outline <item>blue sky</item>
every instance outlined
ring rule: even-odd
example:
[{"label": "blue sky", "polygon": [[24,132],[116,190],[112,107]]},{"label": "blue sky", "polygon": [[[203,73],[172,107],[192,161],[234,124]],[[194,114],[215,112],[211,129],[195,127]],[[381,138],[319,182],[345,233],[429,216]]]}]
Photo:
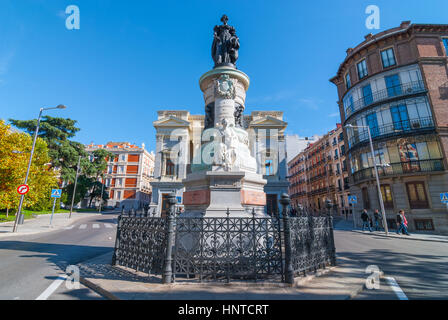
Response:
[{"label": "blue sky", "polygon": [[[368,1],[355,0],[333,1],[272,1],[224,0],[190,1],[56,0],[0,0],[0,118],[30,119],[36,118],[40,107],[66,104],[68,109],[48,112],[53,116],[67,117],[78,120],[81,130],[76,137],[79,142],[101,144],[110,141],[127,141],[140,144],[144,141],[149,149],[155,149],[155,131],[152,125],[159,109],[183,109],[195,114],[204,113],[204,102],[198,83],[199,77],[214,66],[210,55],[213,29],[224,12],[229,16],[229,23],[235,27],[241,43],[237,67],[252,78],[246,101],[246,113],[256,110],[282,110],[289,125],[286,133],[307,136],[324,133],[334,127],[339,120],[336,88],[329,81],[344,58],[346,49],[360,43],[366,34],[398,26],[402,20],[410,20],[414,23],[447,23],[448,0]],[[78,5],[81,17],[80,30],[67,30],[65,26],[65,8],[69,5]],[[367,30],[365,8],[372,3],[381,9],[380,30]]]}]

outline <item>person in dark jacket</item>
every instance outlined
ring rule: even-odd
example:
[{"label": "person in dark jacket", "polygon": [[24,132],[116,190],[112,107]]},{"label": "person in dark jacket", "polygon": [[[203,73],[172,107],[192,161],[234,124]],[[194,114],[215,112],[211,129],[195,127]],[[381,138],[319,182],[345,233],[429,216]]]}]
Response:
[{"label": "person in dark jacket", "polygon": [[367,226],[370,232],[374,232],[373,231],[371,228],[369,221],[369,216],[366,209],[364,209],[361,215],[361,218],[363,222],[362,229],[363,232],[366,226]]},{"label": "person in dark jacket", "polygon": [[378,231],[379,231],[381,227],[380,226],[380,221],[382,220],[382,216],[380,214],[378,209],[375,209],[373,216],[374,216],[375,230]]},{"label": "person in dark jacket", "polygon": [[400,210],[398,214],[397,215],[397,234],[400,234],[401,231],[404,231],[404,235],[405,234],[409,236],[410,235],[408,232],[407,227],[405,223],[404,210]]}]

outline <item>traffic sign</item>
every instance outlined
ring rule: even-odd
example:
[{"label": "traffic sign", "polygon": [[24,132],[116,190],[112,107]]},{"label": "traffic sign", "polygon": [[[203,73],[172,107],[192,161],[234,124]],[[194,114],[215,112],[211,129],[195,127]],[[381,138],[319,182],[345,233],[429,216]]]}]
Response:
[{"label": "traffic sign", "polygon": [[348,196],[348,202],[352,204],[357,204],[357,197],[355,196]]},{"label": "traffic sign", "polygon": [[60,198],[62,193],[62,190],[60,189],[52,189],[51,193],[51,197],[54,198]]},{"label": "traffic sign", "polygon": [[441,202],[443,203],[447,203],[448,205],[448,192],[444,193],[442,193],[440,194]]},{"label": "traffic sign", "polygon": [[22,184],[24,185],[20,185],[17,189],[17,192],[22,195],[23,195],[29,192],[29,186],[25,184]]}]

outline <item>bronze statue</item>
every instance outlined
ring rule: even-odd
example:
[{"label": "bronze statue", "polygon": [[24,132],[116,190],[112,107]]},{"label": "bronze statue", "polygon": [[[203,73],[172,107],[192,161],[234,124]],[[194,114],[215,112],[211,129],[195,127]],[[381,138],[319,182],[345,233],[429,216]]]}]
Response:
[{"label": "bronze statue", "polygon": [[240,47],[239,39],[236,34],[235,28],[227,24],[229,18],[224,14],[221,19],[223,25],[218,26],[218,25],[214,27],[214,39],[212,45],[212,57],[215,63],[215,67],[224,66],[236,67],[236,62],[238,58],[238,51]]}]

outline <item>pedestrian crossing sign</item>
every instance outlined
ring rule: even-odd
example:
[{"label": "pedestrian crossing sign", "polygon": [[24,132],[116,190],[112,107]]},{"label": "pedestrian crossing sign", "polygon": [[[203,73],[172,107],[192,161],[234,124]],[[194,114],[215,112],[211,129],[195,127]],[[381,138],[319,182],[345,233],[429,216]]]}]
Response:
[{"label": "pedestrian crossing sign", "polygon": [[444,203],[448,203],[448,192],[444,193],[442,193],[440,194],[441,202]]},{"label": "pedestrian crossing sign", "polygon": [[51,197],[54,198],[60,198],[62,193],[62,190],[60,189],[52,189],[51,193]]},{"label": "pedestrian crossing sign", "polygon": [[352,204],[357,204],[357,197],[355,196],[348,196],[348,202]]}]

